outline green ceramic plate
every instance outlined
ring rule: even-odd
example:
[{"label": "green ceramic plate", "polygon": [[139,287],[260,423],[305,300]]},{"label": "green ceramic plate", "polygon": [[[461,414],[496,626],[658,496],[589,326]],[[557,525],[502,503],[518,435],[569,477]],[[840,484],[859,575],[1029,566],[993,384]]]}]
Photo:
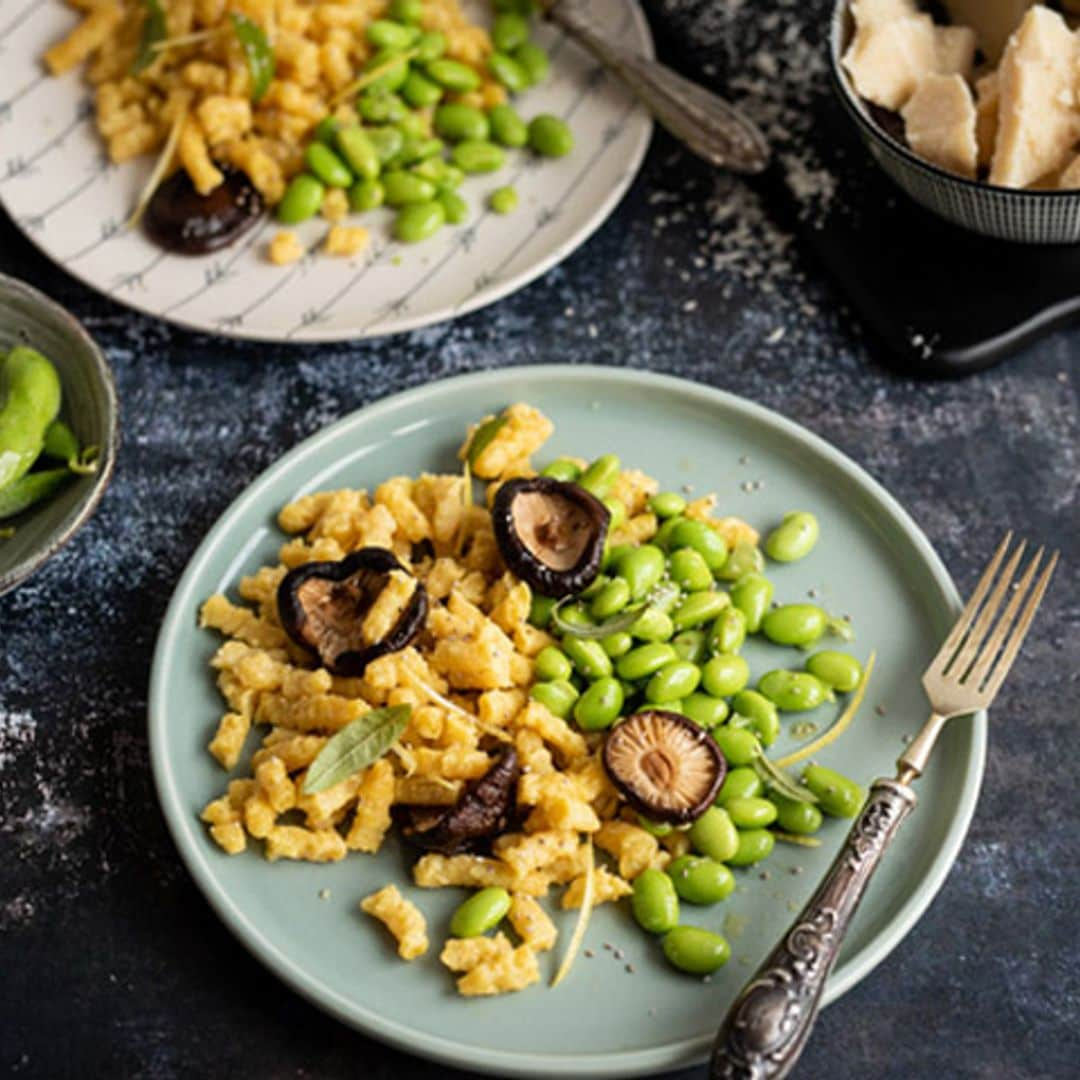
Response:
[{"label": "green ceramic plate", "polygon": [[[683,918],[730,934],[734,959],[707,983],[668,969],[656,942],[640,932],[623,906],[598,909],[586,937],[594,957],[580,957],[570,979],[554,992],[539,984],[522,993],[489,1000],[462,1000],[436,958],[458,892],[418,890],[410,885],[407,853],[392,842],[376,857],[355,855],[333,866],[267,864],[255,850],[229,858],[212,845],[196,815],[227,779],[204,749],[222,709],[206,664],[218,640],[195,626],[199,602],[274,557],[281,539],[272,522],[279,506],[305,492],[336,486],[372,487],[389,475],[456,469],[454,453],[468,421],[522,399],[540,407],[557,425],[546,453],[590,456],[613,450],[670,486],[719,492],[720,508],[766,528],[790,508],[812,509],[821,519],[823,539],[811,559],[771,570],[780,598],[797,601],[813,589],[826,607],[855,619],[858,653],[879,652],[878,669],[858,722],[819,759],[865,781],[886,772],[927,711],[918,678],[959,606],[948,574],[915,524],[881,487],[833,447],[774,413],[719,391],[668,377],[588,367],[516,368],[455,379],[393,397],[336,423],[286,455],[234,503],[199,548],[176,590],[157,644],[150,698],[150,741],[160,801],[184,861],[218,914],[246,946],[290,986],[344,1022],[412,1053],[500,1076],[632,1076],[701,1062],[729,1002],[793,917],[843,840],[843,823],[826,825],[820,850],[781,846],[765,865],[739,874],[737,894],[717,908],[687,909]],[[871,887],[828,989],[830,1001],[851,987],[887,955],[928,906],[957,854],[975,806],[984,760],[985,716],[949,726],[920,791],[921,805]],[[356,909],[361,897],[392,880],[426,912],[434,946],[428,956],[409,965],[398,960],[384,931]],[[777,650],[754,644],[745,652],[756,674],[778,663]],[[558,958],[548,953],[541,963],[550,977]],[[822,709],[817,723],[828,724],[835,711]],[[565,943],[572,919],[559,915]],[[762,481],[760,490],[743,491],[746,481]]]}]

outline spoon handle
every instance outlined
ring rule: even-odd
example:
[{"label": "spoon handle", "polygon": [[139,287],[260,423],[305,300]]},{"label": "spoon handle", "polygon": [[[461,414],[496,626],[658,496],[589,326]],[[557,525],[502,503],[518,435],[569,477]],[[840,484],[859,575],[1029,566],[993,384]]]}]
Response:
[{"label": "spoon handle", "polygon": [[712,164],[735,172],[751,174],[761,172],[768,164],[769,150],[765,137],[755,124],[735,107],[660,63],[617,47],[604,38],[583,13],[575,0],[554,0],[545,10],[545,15],[584,47],[609,71],[622,81],[650,111],[658,122],[699,157]]},{"label": "spoon handle", "polygon": [[792,926],[733,1004],[716,1038],[710,1066],[710,1080],[782,1080],[790,1074],[802,1052],[820,1008],[822,994],[848,928],[873,873],[917,801],[913,789],[895,779],[876,780],[866,804],[827,875]]}]

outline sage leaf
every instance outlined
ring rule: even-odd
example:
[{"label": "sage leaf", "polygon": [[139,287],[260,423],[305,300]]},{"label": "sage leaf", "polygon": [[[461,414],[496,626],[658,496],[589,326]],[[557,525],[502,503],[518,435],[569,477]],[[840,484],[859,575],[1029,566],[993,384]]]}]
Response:
[{"label": "sage leaf", "polygon": [[245,15],[232,13],[230,15],[235,35],[243,51],[251,79],[251,99],[257,103],[268,90],[276,70],[275,56],[264,31],[259,25]]},{"label": "sage leaf", "polygon": [[303,786],[303,794],[316,794],[330,789],[382,757],[404,732],[411,715],[411,708],[408,704],[371,710],[348,725],[330,739],[309,767]]},{"label": "sage leaf", "polygon": [[131,74],[137,74],[146,69],[155,60],[157,53],[153,46],[166,39],[167,33],[166,12],[160,0],[144,0],[145,14],[138,51],[131,67]]}]

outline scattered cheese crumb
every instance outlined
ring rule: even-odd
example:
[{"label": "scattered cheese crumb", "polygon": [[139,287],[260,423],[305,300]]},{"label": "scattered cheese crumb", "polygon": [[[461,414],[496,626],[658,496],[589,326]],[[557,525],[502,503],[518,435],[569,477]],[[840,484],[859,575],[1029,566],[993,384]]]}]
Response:
[{"label": "scattered cheese crumb", "polygon": [[299,239],[295,233],[289,230],[285,230],[277,233],[270,242],[268,252],[269,258],[272,263],[279,266],[287,265],[300,259],[304,254],[304,249]]},{"label": "scattered cheese crumb", "polygon": [[325,240],[324,251],[327,255],[347,256],[354,256],[366,248],[370,239],[370,235],[367,229],[361,226],[353,226],[333,225],[329,231]]}]

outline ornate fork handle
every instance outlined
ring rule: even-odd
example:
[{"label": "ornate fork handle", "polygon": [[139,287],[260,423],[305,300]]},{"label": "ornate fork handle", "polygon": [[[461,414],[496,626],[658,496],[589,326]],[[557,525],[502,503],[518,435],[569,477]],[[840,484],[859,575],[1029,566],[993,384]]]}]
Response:
[{"label": "ornate fork handle", "polygon": [[829,872],[781,943],[776,947],[730,1009],[714,1046],[711,1067],[712,1080],[777,1080],[787,1076],[796,1063],[816,1019],[826,979],[832,969],[847,930],[871,877],[888,847],[917,802],[910,786],[890,778],[875,781],[867,802]]},{"label": "ornate fork handle", "polygon": [[712,164],[737,172],[754,173],[762,171],[768,163],[769,151],[764,135],[746,116],[725,101],[659,63],[618,48],[603,37],[572,0],[551,0],[544,13],[588,50],[603,66],[626,84],[664,127],[696,154]]}]

